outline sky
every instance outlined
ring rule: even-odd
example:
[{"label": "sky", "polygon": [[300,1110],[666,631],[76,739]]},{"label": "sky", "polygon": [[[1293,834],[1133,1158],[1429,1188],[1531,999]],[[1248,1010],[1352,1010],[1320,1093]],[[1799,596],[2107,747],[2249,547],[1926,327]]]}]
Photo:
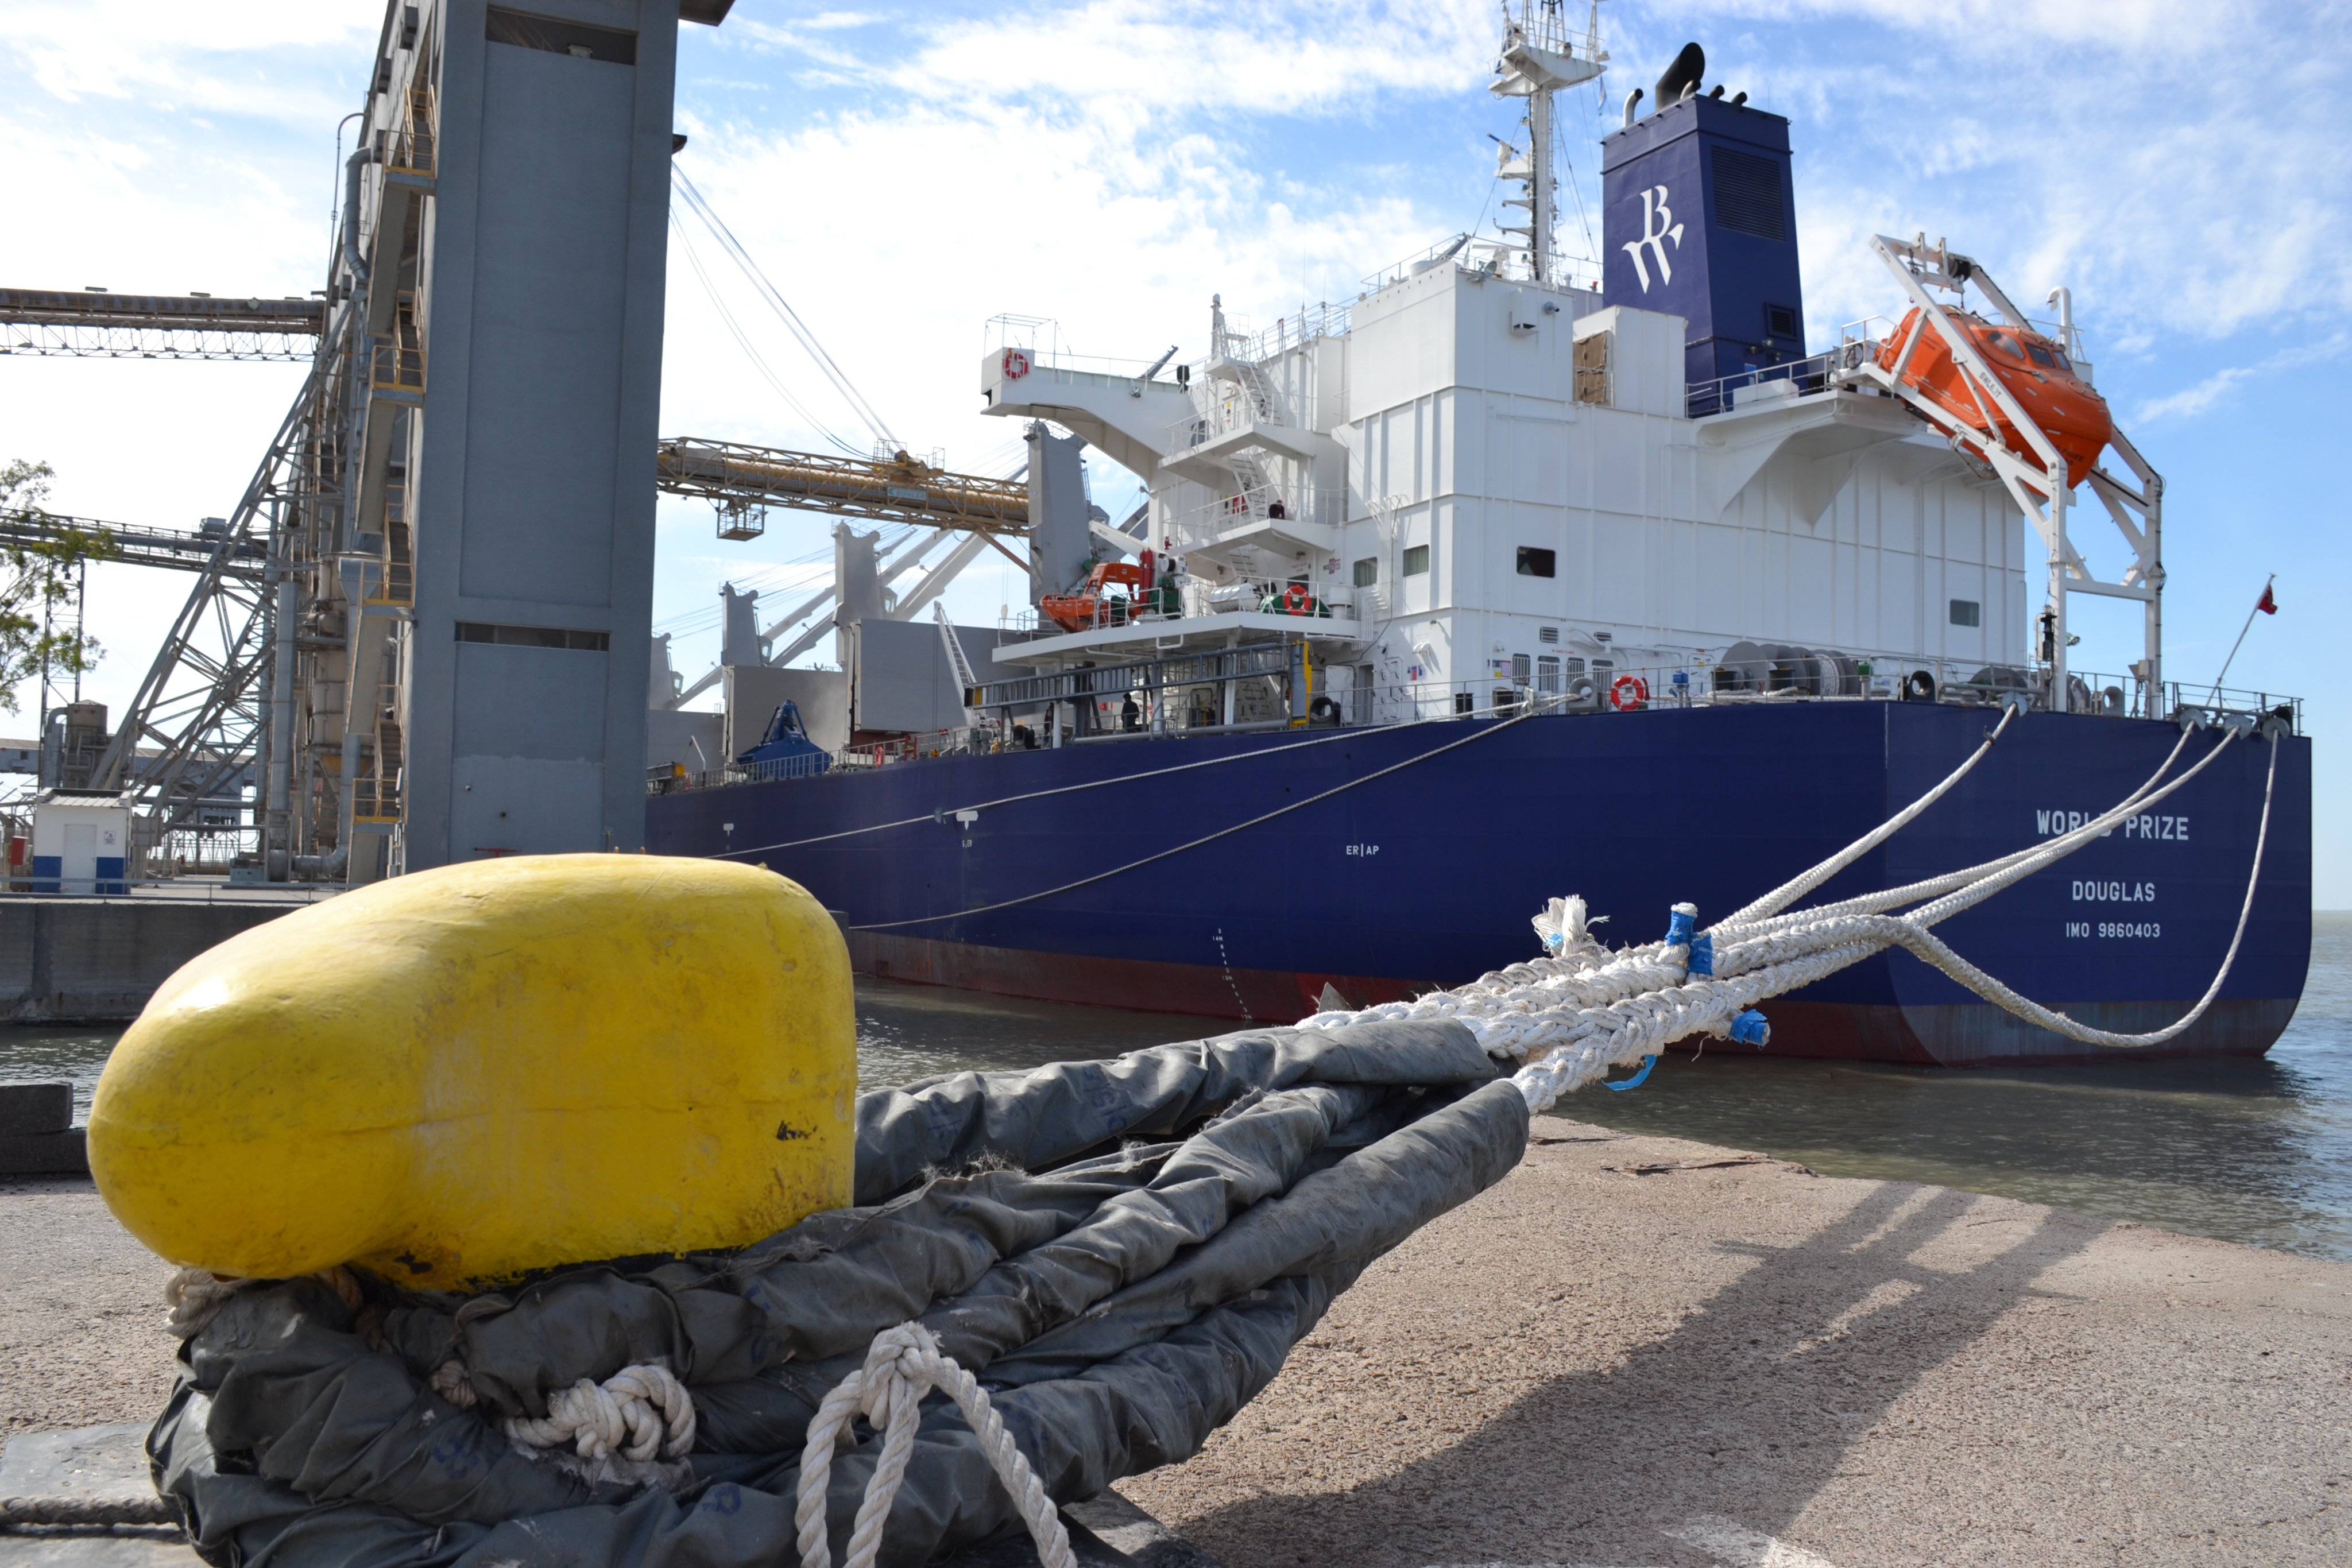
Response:
[{"label": "sky", "polygon": [[[2302,696],[2315,745],[2315,903],[2352,907],[2352,827],[2339,814],[2352,706],[2336,685],[2352,556],[2334,485],[2351,399],[2339,369],[2352,338],[2352,162],[2337,151],[2352,4],[2192,4],[2186,0],[1733,0],[1715,5],[1603,0],[1609,75],[1562,98],[1564,249],[1586,254],[1598,213],[1595,141],[1626,90],[1651,83],[1686,38],[1706,47],[1708,78],[1791,120],[1807,320],[1818,338],[1898,303],[1864,243],[1871,233],[1948,235],[2025,300],[2070,286],[2101,391],[2166,481],[2167,674],[2211,681],[2270,573],[2282,611],[2252,627],[2228,684]],[[1317,299],[1351,299],[1365,277],[1454,234],[1496,221],[1494,136],[1512,133],[1512,106],[1486,93],[1498,27],[1494,2],[961,4],[837,8],[740,0],[723,26],[683,28],[677,103],[682,167],[902,444],[974,472],[1004,473],[1020,457],[1017,425],[978,413],[977,370],[993,316],[1052,318],[1066,347],[1134,361],[1204,351],[1209,295],[1259,325]],[[365,0],[243,0],[236,14],[139,0],[12,0],[0,9],[0,167],[9,170],[0,285],[283,296],[321,286],[337,180],[337,122],[361,102],[383,9]],[[122,522],[184,526],[232,508],[300,376],[289,366],[9,358],[0,369],[0,457],[44,458],[58,469],[52,509]],[[703,231],[673,227],[662,431],[821,450],[875,439]],[[654,613],[689,680],[714,661],[721,580],[782,596],[830,571],[829,520],[779,513],[760,541],[719,542],[706,505],[663,498]],[[188,586],[179,575],[117,565],[93,573],[89,622],[106,650],[84,690],[121,709]],[[2138,653],[2137,606],[2075,599],[2078,670],[2120,672]],[[949,593],[957,620],[992,623],[1023,585],[986,556]],[[1099,456],[1089,470],[1098,503],[1122,517],[1137,486]],[[2076,529],[2094,567],[2115,573],[2121,549],[2093,513]]]}]

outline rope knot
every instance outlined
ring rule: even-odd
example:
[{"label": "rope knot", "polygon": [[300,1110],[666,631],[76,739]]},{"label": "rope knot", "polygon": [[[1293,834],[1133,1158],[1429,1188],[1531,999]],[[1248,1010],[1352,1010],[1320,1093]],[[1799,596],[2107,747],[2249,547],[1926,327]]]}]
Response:
[{"label": "rope knot", "polygon": [[830,1568],[826,1500],[834,1453],[840,1444],[853,1440],[850,1426],[854,1414],[864,1414],[883,1441],[844,1556],[842,1568],[873,1568],[887,1518],[904,1480],[919,1428],[920,1402],[933,1388],[949,1395],[961,1411],[1035,1542],[1044,1568],[1076,1568],[1075,1558],[1057,1511],[974,1376],[942,1351],[930,1331],[911,1321],[877,1333],[862,1367],[826,1393],[810,1427],[802,1459],[795,1510],[797,1542],[803,1568]]},{"label": "rope knot", "polygon": [[582,1459],[595,1461],[616,1458],[637,1462],[680,1458],[692,1448],[697,1419],[688,1390],[666,1367],[655,1363],[627,1366],[601,1384],[586,1377],[550,1396],[546,1418],[510,1417],[503,1424],[508,1438],[520,1448],[540,1451],[570,1444]]}]

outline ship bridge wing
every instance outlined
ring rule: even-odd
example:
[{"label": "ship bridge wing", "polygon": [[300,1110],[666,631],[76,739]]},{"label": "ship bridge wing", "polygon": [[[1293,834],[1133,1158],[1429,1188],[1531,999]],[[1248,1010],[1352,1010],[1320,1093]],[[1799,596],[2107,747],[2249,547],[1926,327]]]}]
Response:
[{"label": "ship bridge wing", "polygon": [[1172,383],[1055,363],[1043,354],[1017,348],[992,349],[982,361],[982,389],[989,415],[1050,420],[1073,432],[1138,477],[1149,481],[1159,469],[1169,427],[1192,412],[1191,394]]}]

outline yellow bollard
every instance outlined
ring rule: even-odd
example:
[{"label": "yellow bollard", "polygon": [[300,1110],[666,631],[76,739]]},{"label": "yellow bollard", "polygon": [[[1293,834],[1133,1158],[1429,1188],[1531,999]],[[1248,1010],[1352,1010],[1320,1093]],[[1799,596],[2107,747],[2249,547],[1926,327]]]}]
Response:
[{"label": "yellow bollard", "polygon": [[167,1260],[230,1275],[285,1277],[352,1262],[402,1282],[433,1288],[483,1284],[564,1262],[742,1245],[851,1199],[856,1067],[851,978],[844,940],[827,912],[798,884],[767,872],[710,860],[583,854],[474,862],[400,877],[284,916],[203,953],[165,982],[113,1051],[96,1091],[88,1135],[91,1169],[106,1203],[127,1229]]}]

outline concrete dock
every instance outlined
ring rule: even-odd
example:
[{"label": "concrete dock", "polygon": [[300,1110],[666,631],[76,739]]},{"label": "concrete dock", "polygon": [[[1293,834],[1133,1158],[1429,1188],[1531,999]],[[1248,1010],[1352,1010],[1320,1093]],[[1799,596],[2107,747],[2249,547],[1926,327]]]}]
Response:
[{"label": "concrete dock", "polygon": [[[1342,1297],[1276,1382],[1189,1464],[1122,1483],[1123,1493],[1228,1567],[1428,1568],[1433,1564],[1810,1568],[1921,1563],[2342,1563],[2352,1554],[2352,1265],[2206,1240],[1933,1186],[1824,1178],[1763,1156],[1541,1118],[1527,1161],[1496,1189],[1416,1235]],[[12,1431],[147,1418],[164,1396],[174,1343],[161,1327],[163,1267],[115,1228],[86,1181],[47,1180],[0,1186],[0,1416]]]},{"label": "concrete dock", "polygon": [[12,894],[0,900],[0,1020],[12,1023],[126,1022],[135,1018],[156,988],[186,961],[225,940],[304,905],[309,896],[276,889],[219,891],[192,888],[107,898]]}]

